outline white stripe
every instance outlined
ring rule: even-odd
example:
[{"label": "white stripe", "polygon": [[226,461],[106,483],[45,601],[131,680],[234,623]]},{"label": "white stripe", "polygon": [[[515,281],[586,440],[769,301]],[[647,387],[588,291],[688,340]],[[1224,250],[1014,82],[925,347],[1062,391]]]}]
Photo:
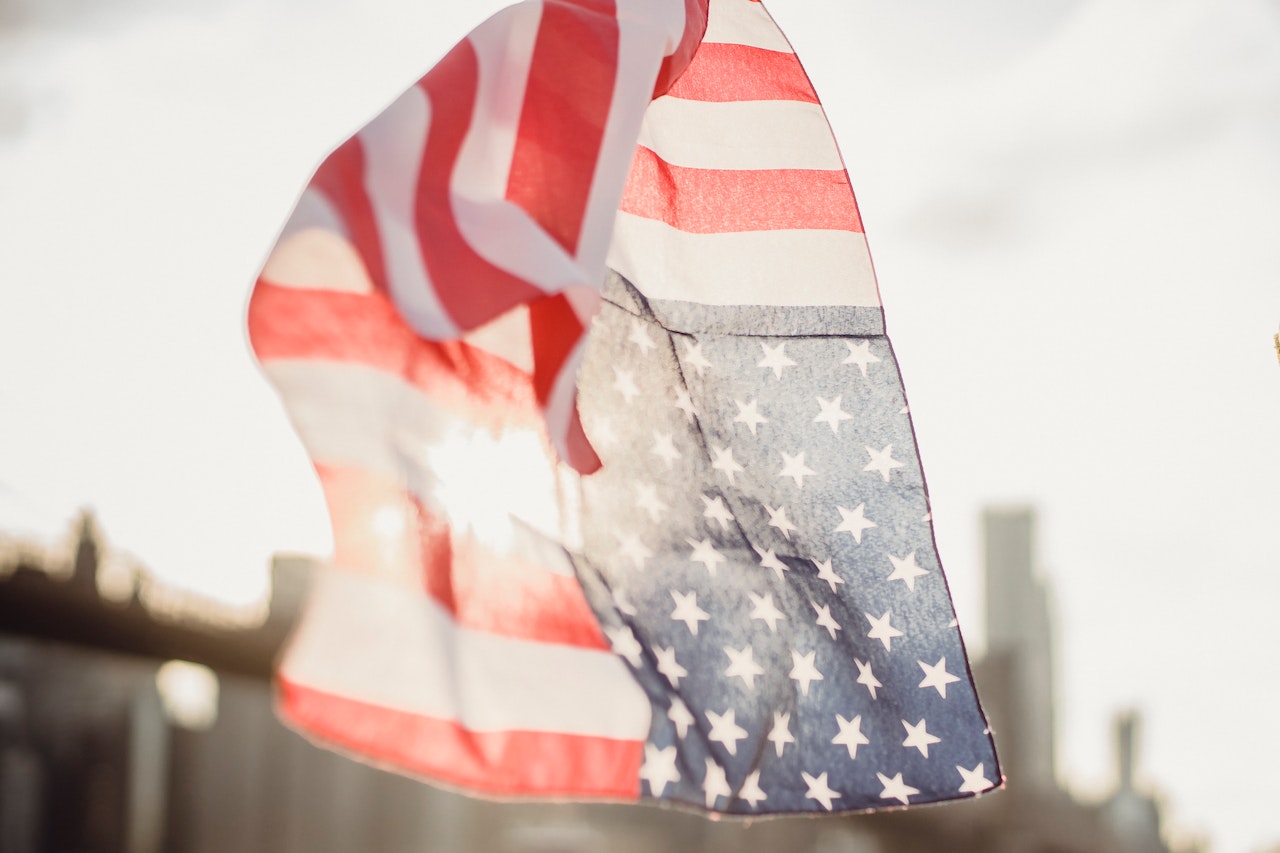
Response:
[{"label": "white stripe", "polygon": [[620,212],[608,265],[624,276],[647,297],[698,302],[711,305],[840,306],[880,306],[880,302],[864,234],[840,230],[789,230],[704,234],[683,233],[662,222]]},{"label": "white stripe", "polygon": [[655,28],[662,34],[663,43],[658,52],[663,57],[672,55],[680,46],[683,40],[686,23],[686,10],[684,0],[615,0],[616,15],[620,27],[624,32],[636,26],[638,21],[644,21],[646,28]]},{"label": "white stripe", "polygon": [[261,272],[263,278],[278,286],[368,294],[373,290],[364,262],[350,242],[345,224],[325,195],[313,186],[304,192]]},{"label": "white stripe", "polygon": [[[586,328],[598,312],[602,303],[602,298],[598,284],[590,287],[578,287],[566,288],[563,292],[563,296],[572,308],[581,325]],[[610,228],[612,228],[614,216],[610,215]]]},{"label": "white stripe", "polygon": [[403,318],[419,333],[431,339],[450,339],[457,336],[458,330],[444,310],[427,275],[415,226],[415,203],[421,159],[430,117],[429,105],[422,90],[414,85],[358,134],[365,151],[365,187],[371,203],[383,252],[390,292]]},{"label": "white stripe", "polygon": [[491,321],[468,332],[462,339],[465,343],[503,359],[527,373],[531,373],[534,368],[529,311],[527,305],[519,305]]},{"label": "white stripe", "polygon": [[328,230],[345,237],[350,237],[346,224],[326,195],[316,187],[310,185],[303,192],[281,233],[282,239],[304,230],[319,229]]},{"label": "white stripe", "polygon": [[747,0],[711,0],[709,8],[709,19],[703,42],[739,44],[790,53],[794,52],[790,44],[771,18],[761,3]]},{"label": "white stripe", "polygon": [[302,621],[280,666],[283,678],[307,687],[391,709],[454,721],[476,732],[515,730],[553,732],[644,741],[650,725],[650,706],[644,694],[619,657],[610,652],[500,637],[457,626],[446,611],[426,596],[408,595],[401,589],[339,571],[319,572]]},{"label": "white stripe", "polygon": [[291,420],[310,456],[317,464],[358,468],[391,483],[399,483],[431,511],[447,518],[456,529],[473,531],[477,538],[496,553],[512,553],[557,574],[573,575],[572,565],[557,543],[563,543],[566,529],[557,498],[557,474],[541,434],[531,427],[508,427],[496,436],[490,426],[471,423],[440,406],[409,383],[384,371],[362,365],[311,360],[282,359],[265,362],[262,368],[287,403]]},{"label": "white stripe", "polygon": [[651,149],[668,163],[679,166],[709,169],[807,169],[840,170],[844,168],[831,131],[821,107],[816,104],[791,101],[754,101],[719,103],[684,100],[667,96],[653,101],[646,114],[638,143]]}]

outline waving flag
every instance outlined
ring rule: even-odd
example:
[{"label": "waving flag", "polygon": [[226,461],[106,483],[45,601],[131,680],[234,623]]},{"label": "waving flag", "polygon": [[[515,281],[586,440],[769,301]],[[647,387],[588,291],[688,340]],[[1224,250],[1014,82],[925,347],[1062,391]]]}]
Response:
[{"label": "waving flag", "polygon": [[514,6],[482,25],[377,119],[330,155],[305,192],[256,286],[249,317],[252,344],[316,464],[335,532],[334,569],[320,578],[278,673],[282,714],[322,741],[407,772],[483,794],[666,800],[721,813],[852,811],[972,796],[1001,782],[934,545],[924,482],[853,194],[822,110],[792,50],[759,2],[733,0],[548,0]]}]

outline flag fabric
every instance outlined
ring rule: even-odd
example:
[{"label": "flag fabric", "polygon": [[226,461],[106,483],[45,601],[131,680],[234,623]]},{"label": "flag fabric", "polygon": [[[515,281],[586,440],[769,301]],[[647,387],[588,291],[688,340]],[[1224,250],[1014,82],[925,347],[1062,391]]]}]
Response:
[{"label": "flag fabric", "polygon": [[483,795],[666,801],[730,815],[863,810],[974,796],[1002,782],[933,540],[924,479],[854,197],[818,100],[791,48],[760,3],[749,0],[548,0],[514,6],[483,24],[383,114],[332,154],[316,173],[260,277],[249,311],[250,339],[317,468],[334,528],[334,568],[320,576],[277,674],[282,715],[321,741],[398,770]]}]

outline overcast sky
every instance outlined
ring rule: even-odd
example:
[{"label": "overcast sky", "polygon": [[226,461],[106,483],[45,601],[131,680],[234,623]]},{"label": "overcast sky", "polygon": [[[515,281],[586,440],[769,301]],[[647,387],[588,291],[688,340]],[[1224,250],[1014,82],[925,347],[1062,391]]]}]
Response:
[{"label": "overcast sky", "polygon": [[[1274,604],[1280,597],[1280,370],[1269,342],[1280,316],[1280,7],[1272,0],[912,0],[775,0],[768,4],[793,41],[829,111],[859,198],[933,496],[939,543],[968,636],[981,648],[978,514],[985,503],[1031,502],[1039,508],[1041,572],[1054,589],[1059,634],[1060,758],[1064,780],[1083,795],[1100,795],[1111,783],[1109,716],[1129,704],[1145,712],[1143,775],[1162,792],[1175,828],[1211,834],[1218,853],[1246,853],[1280,838],[1272,804],[1280,743],[1272,733],[1280,665]],[[236,601],[260,595],[271,551],[328,549],[324,509],[307,461],[246,349],[242,311],[256,271],[306,179],[324,153],[396,95],[495,3],[250,1],[11,0],[0,9],[0,529],[49,532],[81,504],[94,505],[110,538],[168,579]]]}]

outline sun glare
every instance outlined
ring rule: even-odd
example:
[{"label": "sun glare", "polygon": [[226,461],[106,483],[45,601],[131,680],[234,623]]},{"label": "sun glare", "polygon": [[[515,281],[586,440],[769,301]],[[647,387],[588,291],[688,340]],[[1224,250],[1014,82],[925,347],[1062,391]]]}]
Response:
[{"label": "sun glare", "polygon": [[514,520],[518,520],[558,542],[565,542],[556,465],[543,438],[530,428],[509,428],[498,434],[454,426],[443,440],[425,449],[424,458],[437,478],[432,496],[454,528],[469,531],[484,545],[499,551],[510,550],[514,539]]},{"label": "sun glare", "polygon": [[384,506],[374,512],[370,522],[373,532],[379,537],[388,541],[399,541],[404,534],[407,526],[403,511],[397,506]]}]

